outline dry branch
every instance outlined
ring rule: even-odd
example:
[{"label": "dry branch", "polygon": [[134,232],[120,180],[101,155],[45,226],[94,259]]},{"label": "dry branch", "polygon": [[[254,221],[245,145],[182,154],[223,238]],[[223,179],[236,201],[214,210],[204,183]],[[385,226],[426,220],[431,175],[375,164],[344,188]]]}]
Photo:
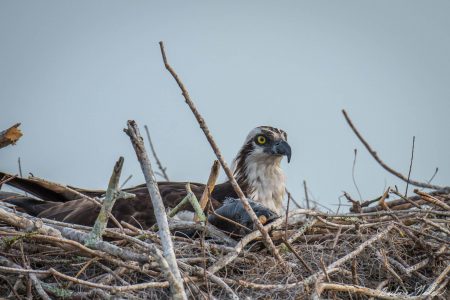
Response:
[{"label": "dry branch", "polygon": [[409,300],[424,299],[424,297],[410,296],[406,296],[401,294],[387,293],[377,289],[377,290],[355,285],[349,285],[333,283],[321,283],[318,287],[322,290],[328,290],[344,292],[352,293],[357,294],[362,294],[367,296],[376,297],[379,299],[396,300]]},{"label": "dry branch", "polygon": [[253,222],[261,233],[265,244],[280,264],[287,270],[290,269],[280,255],[269,235],[251,207],[246,197],[242,191],[234,177],[232,172],[222,155],[203,118],[192,101],[188,92],[184,85],[174,70],[169,64],[166,55],[163,42],[159,42],[163,61],[166,69],[168,70],[175,80],[180,88],[187,104],[191,110],[204,133],[208,141],[221,164],[232,186],[242,203],[244,208],[251,218]]},{"label": "dry branch", "polygon": [[163,167],[163,166],[157,155],[156,151],[152,142],[149,131],[149,130],[146,124],[144,126],[147,136],[150,146],[154,158],[155,158],[157,165],[163,176],[166,181],[170,181],[170,180],[166,172],[167,168]]},{"label": "dry branch", "polygon": [[[210,195],[213,191],[218,177],[220,168],[219,161],[215,160],[214,159],[213,165],[211,168],[210,174],[208,178],[208,180],[202,195],[200,199],[200,205],[203,211],[206,208]],[[199,220],[197,216],[195,216],[194,221],[195,221]]]},{"label": "dry branch", "polygon": [[170,232],[165,211],[165,209],[149,159],[145,149],[145,147],[137,125],[134,121],[128,121],[127,129],[123,129],[130,138],[143,172],[152,203],[154,212],[159,230],[159,234],[163,248],[164,257],[169,265],[171,273],[174,275],[174,279],[170,284],[173,299],[187,299],[183,286],[180,272],[178,268]]},{"label": "dry branch", "polygon": [[414,180],[410,179],[399,172],[390,167],[381,160],[378,155],[376,151],[374,151],[368,143],[362,136],[356,128],[345,110],[341,110],[347,122],[355,134],[371,155],[385,170],[394,175],[405,182],[415,186],[437,190],[444,190],[448,192],[450,191],[450,187],[444,187]]},{"label": "dry branch", "polygon": [[12,144],[13,145],[18,141],[23,134],[22,133],[20,129],[18,127],[22,124],[20,123],[16,123],[16,124],[5,130],[1,132],[0,133],[0,148],[2,148]]},{"label": "dry branch", "polygon": [[103,201],[101,209],[90,234],[88,238],[85,243],[88,246],[93,243],[102,239],[103,233],[107,225],[108,219],[115,202],[117,199],[119,194],[118,191],[118,186],[123,165],[124,160],[121,156],[114,166],[113,172],[111,176],[104,201]]}]

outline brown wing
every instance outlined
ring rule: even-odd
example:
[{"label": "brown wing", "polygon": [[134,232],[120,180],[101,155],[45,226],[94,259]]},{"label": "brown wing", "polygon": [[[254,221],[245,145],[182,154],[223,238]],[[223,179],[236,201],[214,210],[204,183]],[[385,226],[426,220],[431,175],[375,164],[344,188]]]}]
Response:
[{"label": "brown wing", "polygon": [[[87,200],[79,199],[72,200],[76,196],[61,185],[49,182],[42,183],[27,179],[15,178],[7,183],[19,189],[29,192],[44,201],[40,201],[32,198],[24,198],[7,201],[20,207],[26,212],[36,216],[72,223],[84,225],[93,225],[100,209],[98,206]],[[127,192],[135,194],[137,198],[131,199],[118,199],[112,210],[113,215],[120,221],[125,221],[134,225],[146,228],[155,223],[155,217],[153,212],[153,208],[146,185],[140,185],[124,190]],[[175,207],[186,195],[185,182],[159,182],[158,185],[165,207],[169,209]],[[219,207],[226,197],[232,197],[235,195],[229,183],[224,183],[216,186],[212,196],[212,203],[215,208]],[[204,191],[204,185],[197,183],[191,183],[191,189],[199,199]],[[104,193],[104,191],[91,191],[80,189],[76,189],[91,196],[97,196]],[[188,203],[181,210],[192,210],[192,206]],[[5,174],[0,173],[0,178]]]}]

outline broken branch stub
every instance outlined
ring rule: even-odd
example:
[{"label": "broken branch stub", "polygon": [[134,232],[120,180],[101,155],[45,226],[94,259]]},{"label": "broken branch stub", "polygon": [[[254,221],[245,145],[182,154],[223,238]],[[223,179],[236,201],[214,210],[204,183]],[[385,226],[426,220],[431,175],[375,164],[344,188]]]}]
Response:
[{"label": "broken branch stub", "polygon": [[18,127],[22,124],[20,123],[16,123],[16,124],[5,130],[1,132],[0,133],[0,148],[2,148],[12,144],[13,146],[23,135],[20,129]]}]

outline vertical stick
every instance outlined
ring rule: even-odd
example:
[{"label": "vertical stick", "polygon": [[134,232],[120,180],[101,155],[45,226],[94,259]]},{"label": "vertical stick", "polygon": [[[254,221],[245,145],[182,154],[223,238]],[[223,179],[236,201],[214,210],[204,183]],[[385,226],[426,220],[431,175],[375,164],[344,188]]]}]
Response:
[{"label": "vertical stick", "polygon": [[117,198],[118,190],[118,186],[123,165],[124,160],[121,156],[115,165],[107,188],[106,195],[95,223],[92,230],[89,234],[89,236],[86,240],[85,245],[88,246],[100,240],[101,240],[103,232],[106,228],[108,220],[108,217]]},{"label": "vertical stick", "polygon": [[152,203],[154,212],[159,230],[158,231],[163,249],[163,255],[167,262],[171,271],[176,279],[172,283],[171,281],[170,287],[173,299],[187,299],[187,297],[183,285],[183,283],[176,259],[164,205],[159,191],[154,173],[152,169],[150,161],[146,152],[144,144],[137,125],[135,121],[131,120],[127,124],[127,129],[124,129],[125,133],[129,136],[141,166]]},{"label": "vertical stick", "polygon": [[309,198],[307,189],[306,180],[303,180],[304,191],[306,204],[307,209],[310,209]]},{"label": "vertical stick", "polygon": [[[202,195],[200,199],[200,205],[202,209],[203,211],[208,203],[209,197],[213,191],[219,174],[220,166],[219,162],[218,160],[214,160],[213,166],[211,168],[210,174],[206,185]],[[198,218],[196,214],[193,221],[198,221]]]},{"label": "vertical stick", "polygon": [[166,181],[170,181],[170,180],[166,172],[166,168],[163,167],[156,153],[156,151],[153,145],[150,135],[147,125],[144,125],[144,127],[146,131],[147,137],[149,141],[150,147],[153,155],[156,161],[158,167],[161,171]]},{"label": "vertical stick", "polygon": [[406,184],[405,197],[407,197],[408,187],[409,187],[410,177],[412,169],[413,160],[414,156],[415,138],[415,136],[413,136],[412,147],[411,153],[411,157],[409,169],[407,180]]}]

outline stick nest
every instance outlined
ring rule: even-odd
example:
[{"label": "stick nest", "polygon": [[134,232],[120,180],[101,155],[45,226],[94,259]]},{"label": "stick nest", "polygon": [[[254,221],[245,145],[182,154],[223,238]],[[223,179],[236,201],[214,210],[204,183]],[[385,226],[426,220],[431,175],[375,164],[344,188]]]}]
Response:
[{"label": "stick nest", "polygon": [[[327,214],[316,210],[298,209],[290,212],[287,219],[283,217],[266,226],[282,256],[292,270],[282,269],[263,244],[258,231],[249,234],[236,243],[215,234],[199,223],[171,224],[177,261],[189,296],[196,299],[209,298],[227,299],[231,297],[273,299],[365,299],[371,297],[385,299],[449,299],[449,218],[450,212],[442,204],[450,203],[450,195],[444,191],[412,197],[402,201],[381,202],[374,206],[363,207],[355,202],[352,208],[358,212],[343,214]],[[31,295],[39,298],[100,299],[122,298],[127,299],[161,299],[170,298],[168,283],[146,245],[153,245],[162,249],[156,232],[142,230],[125,224],[124,229],[110,228],[106,230],[103,244],[85,247],[83,241],[92,228],[32,217],[15,211],[4,203],[0,203],[0,296],[15,299]],[[185,235],[189,231],[197,230],[197,236],[193,238]],[[438,202],[422,201],[427,197],[431,197]],[[110,250],[114,247],[122,252]]]}]

